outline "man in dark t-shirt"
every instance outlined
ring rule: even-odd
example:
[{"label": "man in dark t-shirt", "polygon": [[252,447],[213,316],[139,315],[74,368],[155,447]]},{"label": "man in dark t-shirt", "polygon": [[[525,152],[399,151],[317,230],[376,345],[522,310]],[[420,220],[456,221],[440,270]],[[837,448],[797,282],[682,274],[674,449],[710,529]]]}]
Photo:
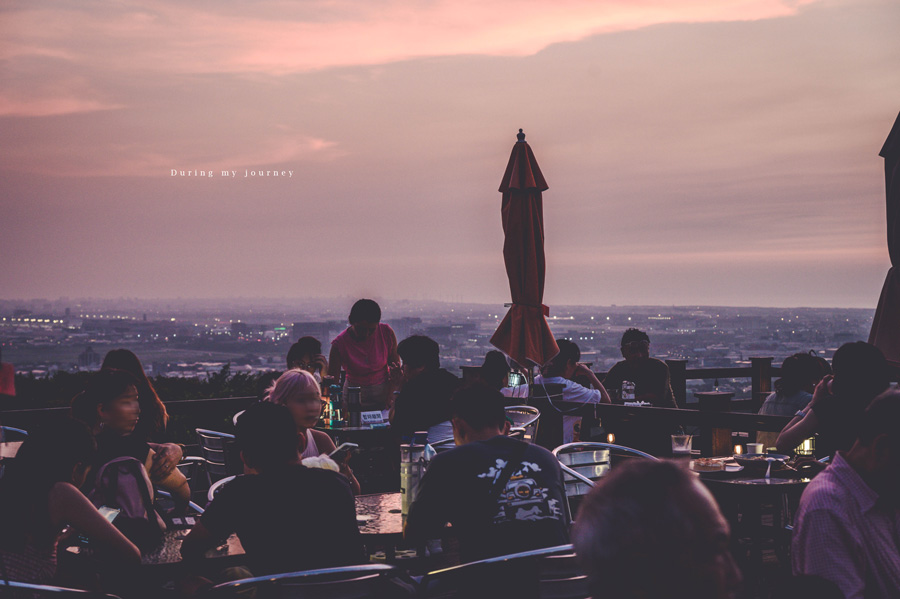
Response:
[{"label": "man in dark t-shirt", "polygon": [[654,407],[677,408],[671,385],[670,374],[667,363],[649,356],[649,335],[635,328],[631,328],[624,333],[621,342],[621,353],[625,359],[615,364],[604,379],[603,384],[610,393],[622,404],[621,389],[623,381],[632,381],[635,385],[635,401],[643,401],[651,403]]},{"label": "man in dark t-shirt", "polygon": [[[391,421],[392,429],[402,436],[411,435],[418,431],[429,430],[429,442],[435,442],[448,438],[452,433],[449,425],[450,415],[450,397],[459,386],[459,379],[451,373],[440,367],[439,356],[439,345],[429,337],[415,335],[402,340],[398,345],[398,353],[402,360],[402,372],[404,381],[391,411]],[[448,423],[443,427],[439,426],[443,423]]]},{"label": "man in dark t-shirt", "polygon": [[508,426],[503,407],[503,395],[480,383],[456,391],[451,400],[453,432],[458,447],[435,457],[421,481],[407,519],[405,536],[414,542],[441,537],[444,525],[449,522],[458,541],[461,561],[465,562],[538,548],[567,544],[569,522],[561,469],[555,457],[544,448],[506,437]]},{"label": "man in dark t-shirt", "polygon": [[364,556],[356,516],[354,499],[346,478],[334,471],[302,467],[297,449],[296,431],[290,412],[284,406],[268,403],[250,406],[238,420],[235,437],[249,474],[237,478],[223,487],[182,544],[182,554],[186,559],[199,557],[233,532],[237,534],[246,552],[250,570],[255,575],[348,565],[362,563]]}]

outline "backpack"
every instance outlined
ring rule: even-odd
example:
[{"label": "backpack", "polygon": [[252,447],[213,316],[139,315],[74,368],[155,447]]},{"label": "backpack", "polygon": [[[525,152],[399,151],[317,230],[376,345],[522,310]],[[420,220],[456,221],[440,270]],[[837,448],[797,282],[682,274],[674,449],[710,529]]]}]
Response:
[{"label": "backpack", "polygon": [[99,468],[96,474],[93,489],[88,496],[95,507],[107,506],[121,510],[113,523],[124,535],[142,550],[153,548],[159,544],[166,526],[154,507],[152,484],[143,463],[132,457],[125,456],[112,459]]}]

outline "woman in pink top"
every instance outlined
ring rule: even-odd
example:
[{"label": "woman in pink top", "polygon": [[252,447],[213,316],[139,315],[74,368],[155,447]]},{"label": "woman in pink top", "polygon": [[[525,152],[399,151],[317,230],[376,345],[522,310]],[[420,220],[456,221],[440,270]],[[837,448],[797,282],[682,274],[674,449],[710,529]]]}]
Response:
[{"label": "woman in pink top", "polygon": [[342,369],[346,372],[345,393],[348,387],[357,387],[361,388],[360,401],[363,408],[384,410],[390,408],[391,402],[390,368],[399,368],[400,359],[397,350],[396,336],[390,326],[381,322],[381,309],[375,301],[368,299],[360,299],[353,305],[349,317],[350,326],[333,340],[329,360],[329,373],[337,379]]}]

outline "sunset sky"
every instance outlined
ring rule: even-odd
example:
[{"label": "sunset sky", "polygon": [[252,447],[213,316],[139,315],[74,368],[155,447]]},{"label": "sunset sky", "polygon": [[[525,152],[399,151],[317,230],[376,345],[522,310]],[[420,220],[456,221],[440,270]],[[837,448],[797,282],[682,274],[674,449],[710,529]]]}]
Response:
[{"label": "sunset sky", "polygon": [[[607,304],[875,307],[887,268],[883,160],[877,155],[900,109],[900,3],[895,0],[390,0],[137,1],[31,1],[4,3],[0,22],[0,298],[115,297],[176,298],[355,296],[503,303],[510,299],[503,261],[499,186],[518,128],[523,128],[550,187],[544,195],[547,265],[545,304]],[[292,176],[244,177],[246,171],[292,171]],[[187,176],[195,171],[212,171],[213,177]]]}]

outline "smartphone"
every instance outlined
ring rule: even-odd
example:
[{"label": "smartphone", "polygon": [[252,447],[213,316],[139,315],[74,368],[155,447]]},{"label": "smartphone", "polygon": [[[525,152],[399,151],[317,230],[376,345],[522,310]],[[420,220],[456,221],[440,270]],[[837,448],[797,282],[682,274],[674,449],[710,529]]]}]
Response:
[{"label": "smartphone", "polygon": [[[99,514],[104,517],[108,522],[112,523],[120,513],[120,509],[113,508],[106,506],[97,507]],[[86,535],[79,534],[77,538],[82,545],[90,545],[90,540]]]},{"label": "smartphone", "polygon": [[333,451],[329,455],[329,457],[336,462],[340,463],[344,460],[347,454],[352,452],[359,448],[358,444],[346,442],[340,445]]},{"label": "smartphone", "polygon": [[99,513],[109,522],[112,523],[120,513],[120,509],[113,508],[106,506],[102,506],[98,508]]}]

